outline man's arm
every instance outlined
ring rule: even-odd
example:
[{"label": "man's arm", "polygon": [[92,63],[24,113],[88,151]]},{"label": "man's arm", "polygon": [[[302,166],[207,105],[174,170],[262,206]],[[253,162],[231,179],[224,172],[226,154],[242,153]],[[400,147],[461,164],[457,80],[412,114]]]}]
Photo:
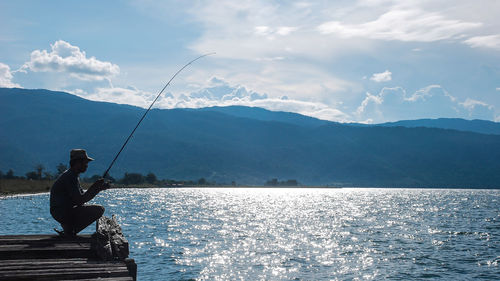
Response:
[{"label": "man's arm", "polygon": [[74,204],[77,205],[82,205],[87,202],[93,199],[99,192],[108,188],[109,188],[109,184],[105,183],[105,179],[100,179],[95,182],[90,187],[87,191],[82,194],[81,194],[79,190],[78,183],[76,183],[77,187],[78,188],[72,188],[71,196]]}]

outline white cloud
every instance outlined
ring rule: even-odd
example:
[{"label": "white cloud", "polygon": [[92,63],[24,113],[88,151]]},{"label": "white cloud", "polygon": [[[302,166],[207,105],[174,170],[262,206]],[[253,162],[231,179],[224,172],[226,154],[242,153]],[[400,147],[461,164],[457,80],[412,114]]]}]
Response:
[{"label": "white cloud", "polygon": [[269,38],[270,39],[274,39],[276,35],[282,36],[286,36],[297,30],[299,28],[287,26],[280,26],[276,28],[274,28],[267,26],[257,26],[253,29],[255,29],[255,34],[261,36],[265,36]]},{"label": "white cloud", "polygon": [[30,70],[34,72],[65,72],[72,76],[81,80],[105,80],[118,74],[119,74],[120,70],[118,66],[109,62],[101,61],[93,57],[87,58],[86,53],[80,50],[80,48],[62,40],[58,40],[53,44],[51,44],[51,51],[43,50],[36,50],[32,52],[30,61],[25,63],[22,68],[22,71]]},{"label": "white cloud", "polygon": [[[151,93],[139,90],[134,87],[130,86],[125,88],[116,87],[102,88],[97,88],[90,92],[80,89],[68,91],[74,94],[83,98],[95,101],[99,101],[133,105],[145,108],[149,107],[149,106],[156,96]],[[171,95],[164,93],[162,98],[168,97]]]},{"label": "white cloud", "polygon": [[476,100],[468,98],[464,102],[460,103],[463,107],[470,111],[474,110],[477,107],[486,107],[491,109],[493,107],[481,101]]},{"label": "white cloud", "polygon": [[[275,111],[284,111],[293,112],[326,120],[343,122],[352,121],[349,115],[337,109],[320,102],[301,101],[284,96],[280,97],[270,98],[266,94],[262,94],[249,90],[243,86],[239,85],[231,85],[222,79],[214,77],[208,81],[210,85],[206,88],[187,94],[174,95],[169,93],[163,93],[153,107],[166,109],[177,108],[199,108],[217,106],[224,106],[237,105],[255,107],[259,107]],[[133,87],[121,88],[116,87],[114,88],[98,88],[90,93],[80,89],[69,92],[90,100],[110,102],[124,104],[129,104],[145,108],[148,107],[157,95],[147,92],[141,91]]]},{"label": "white cloud", "polygon": [[0,64],[0,87],[12,88],[15,87],[21,87],[20,85],[12,82],[13,76],[8,65],[1,63]]},{"label": "white cloud", "polygon": [[337,109],[320,102],[305,101],[285,96],[279,97],[269,97],[266,93],[262,94],[249,90],[245,87],[240,85],[231,85],[223,80],[215,77],[210,80],[211,86],[189,94],[184,94],[160,101],[158,107],[167,108],[196,108],[216,106],[223,106],[238,105],[256,107],[261,107],[269,110],[293,112],[326,120],[345,122],[351,120],[350,116]]},{"label": "white cloud", "polygon": [[383,100],[383,99],[382,95],[378,95],[376,96],[369,93],[366,93],[366,97],[365,98],[362,102],[360,106],[356,109],[357,114],[363,114],[368,111],[367,108],[370,104],[378,105],[382,104]]},{"label": "white cloud", "polygon": [[449,102],[456,103],[456,98],[450,94],[443,88],[439,85],[430,85],[418,90],[411,96],[405,99],[408,101],[413,102],[420,101],[424,102],[435,101],[441,104],[445,104]]},{"label": "white cloud", "polygon": [[346,38],[355,37],[359,37],[383,40],[390,40],[422,42],[431,42],[440,40],[457,38],[467,31],[481,27],[482,24],[478,22],[467,22],[459,20],[449,19],[439,12],[428,12],[415,8],[411,9],[393,9],[381,15],[375,20],[357,24],[348,24],[337,21],[332,21],[326,22],[318,26],[318,30],[324,34],[336,34]]},{"label": "white cloud", "polygon": [[189,14],[204,27],[202,36],[192,44],[191,48],[201,53],[211,50],[216,50],[219,58],[228,58],[250,62],[279,57],[288,58],[298,56],[312,57],[324,59],[323,55],[330,54],[336,49],[345,44],[337,41],[335,45],[330,44],[331,40],[316,32],[314,28],[318,23],[322,13],[318,12],[322,7],[316,3],[282,3],[278,4],[266,1],[238,1],[237,5],[234,1],[220,1],[200,1],[189,10]]},{"label": "white cloud", "polygon": [[290,34],[298,29],[299,28],[293,27],[285,26],[281,26],[277,28],[276,33],[277,34],[283,36],[289,35]]},{"label": "white cloud", "polygon": [[431,85],[417,91],[411,95],[408,95],[405,89],[401,87],[396,87],[390,88],[384,87],[376,96],[368,93],[354,114],[359,121],[369,119],[376,123],[391,121],[406,119],[435,118],[446,117],[460,117],[459,113],[458,104],[455,98],[451,95],[439,85]]},{"label": "white cloud", "polygon": [[219,68],[201,69],[203,68],[194,68],[185,74],[183,80],[188,81],[191,85],[198,84],[198,88],[193,87],[188,91],[195,92],[200,89],[213,87],[199,82],[212,76],[223,77],[225,81],[230,81],[232,85],[242,85],[254,92],[265,94],[270,98],[277,98],[285,95],[293,99],[305,101],[320,101],[326,104],[333,105],[341,100],[343,96],[350,96],[347,98],[352,98],[354,92],[362,89],[360,85],[337,78],[326,71],[315,67],[309,64],[291,63],[286,60],[278,60],[271,63],[263,62],[260,64],[247,64],[245,65],[228,63]]},{"label": "white cloud", "polygon": [[374,73],[370,79],[371,80],[377,82],[384,82],[391,81],[392,79],[392,73],[388,70],[384,71],[386,72],[378,73]]},{"label": "white cloud", "polygon": [[237,99],[248,99],[252,101],[259,99],[266,99],[268,95],[264,94],[260,94],[252,91],[248,91],[245,87],[241,86],[237,86],[233,87],[219,79],[214,77],[210,80],[215,82],[214,86],[202,89],[202,90],[189,94],[190,98],[211,100],[214,101],[229,101]]},{"label": "white cloud", "polygon": [[464,43],[469,45],[474,48],[490,48],[500,50],[500,35],[491,35],[487,36],[478,36],[470,38],[464,41]]},{"label": "white cloud", "polygon": [[381,96],[377,96],[367,93],[365,98],[354,114],[358,117],[358,121],[360,121],[363,123],[374,123],[374,118],[377,120],[383,120],[383,114],[379,108],[383,101],[383,99]]},{"label": "white cloud", "polygon": [[[478,100],[468,98],[464,101],[460,102],[439,85],[431,85],[418,90],[409,96],[403,87],[385,87],[377,94],[366,93],[366,97],[352,114],[346,113],[345,107],[341,110],[342,103],[331,105],[316,101],[307,101],[286,96],[272,97],[252,91],[241,85],[231,85],[223,79],[215,77],[208,80],[205,88],[189,93],[179,94],[163,93],[153,107],[166,109],[179,108],[196,108],[237,105],[263,108],[274,111],[282,111],[293,112],[326,120],[342,122],[378,123],[408,119],[437,118],[445,117],[452,118],[458,117],[491,120],[498,120],[494,106]],[[135,87],[115,88],[98,88],[90,93],[80,90],[72,91],[73,94],[92,100],[134,105],[145,108],[149,107],[157,94],[139,90]]]},{"label": "white cloud", "polygon": [[482,101],[476,100],[469,98],[468,98],[463,102],[459,104],[464,107],[467,110],[469,118],[478,119],[492,120],[496,119],[495,116],[495,107],[486,103]]},{"label": "white cloud", "polygon": [[416,91],[409,96],[403,87],[383,88],[378,95],[373,95],[368,93],[354,114],[359,122],[368,119],[378,123],[390,121],[427,118],[468,118],[490,120],[495,120],[495,107],[479,100],[467,98],[462,103],[439,85],[431,85]]},{"label": "white cloud", "polygon": [[259,35],[265,36],[270,34],[270,28],[267,26],[256,26],[255,28],[255,32],[258,36]]}]

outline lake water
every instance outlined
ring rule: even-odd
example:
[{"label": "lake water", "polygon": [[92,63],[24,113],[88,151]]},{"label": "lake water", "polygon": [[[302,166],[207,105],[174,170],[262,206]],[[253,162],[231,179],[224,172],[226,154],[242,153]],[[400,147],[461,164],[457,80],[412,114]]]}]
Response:
[{"label": "lake water", "polygon": [[[138,280],[378,280],[382,279],[399,280],[500,280],[500,190],[372,189],[343,189],[183,188],[179,189],[143,189],[109,190],[102,193],[93,201],[106,207],[106,215],[116,214],[130,243],[131,256],[138,264]],[[0,234],[50,233],[57,225],[48,212],[48,194],[0,198]],[[96,229],[92,226],[83,232],[91,233]]]}]

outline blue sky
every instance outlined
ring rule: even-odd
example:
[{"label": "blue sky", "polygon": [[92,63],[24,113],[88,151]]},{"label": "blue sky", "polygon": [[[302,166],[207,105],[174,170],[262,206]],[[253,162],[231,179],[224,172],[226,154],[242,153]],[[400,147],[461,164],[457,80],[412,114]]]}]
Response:
[{"label": "blue sky", "polygon": [[273,110],[290,111],[334,121],[376,123],[406,119],[454,117],[500,121],[500,1],[412,1],[362,0],[358,1],[87,1],[0,1],[0,86],[62,90],[88,99],[130,104],[147,107],[170,77],[188,61],[204,53],[216,52],[216,55],[201,59],[181,73],[155,106],[162,108],[238,105],[257,106]]}]

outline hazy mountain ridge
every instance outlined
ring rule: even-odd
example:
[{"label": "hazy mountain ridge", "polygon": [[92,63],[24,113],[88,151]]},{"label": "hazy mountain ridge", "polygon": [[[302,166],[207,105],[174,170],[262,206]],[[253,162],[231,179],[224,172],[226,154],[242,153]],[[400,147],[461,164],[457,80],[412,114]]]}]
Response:
[{"label": "hazy mountain ridge", "polygon": [[[446,129],[487,134],[491,134],[500,135],[500,123],[486,120],[467,120],[459,118],[439,118],[437,119],[427,119],[405,120],[375,124],[346,123],[341,125],[361,126],[364,127],[369,126],[392,127],[403,127],[412,128],[421,127]],[[340,123],[315,118],[295,113],[287,112],[279,112],[271,111],[261,108],[238,106],[229,106],[225,107],[213,107],[194,109],[192,110],[210,111],[214,111],[223,113],[237,117],[242,117],[265,121],[274,121],[294,124],[304,126],[312,126],[316,127],[330,123]]]},{"label": "hazy mountain ridge", "polygon": [[331,121],[322,120],[308,116],[303,115],[295,113],[278,111],[271,111],[261,108],[256,107],[236,106],[228,106],[226,107],[210,107],[206,108],[194,109],[192,110],[207,111],[214,111],[219,112],[237,117],[249,118],[264,121],[272,121],[288,123],[307,127],[311,126],[316,127],[330,123]]},{"label": "hazy mountain ridge", "polygon": [[[120,176],[126,171],[146,173],[153,172],[161,178],[194,179],[202,177],[222,183],[261,184],[272,178],[295,179],[304,184],[323,184],[374,186],[500,187],[500,136],[431,128],[414,128],[375,126],[361,127],[325,121],[291,113],[272,112],[258,108],[231,107],[223,108],[152,110],[135,134],[111,171],[111,175]],[[145,110],[131,106],[89,101],[66,93],[43,90],[0,89],[0,170],[14,169],[17,174],[23,174],[39,163],[52,170],[59,163],[67,163],[69,149],[77,147],[86,148],[95,159],[86,175],[102,174]]]},{"label": "hazy mountain ridge", "polygon": [[408,120],[403,120],[395,122],[390,122],[376,125],[379,126],[387,126],[385,127],[401,126],[410,128],[421,127],[436,128],[456,130],[463,131],[473,132],[485,134],[491,134],[500,135],[500,123],[490,121],[482,120],[466,120],[458,118],[439,118],[437,119],[430,119]]}]

